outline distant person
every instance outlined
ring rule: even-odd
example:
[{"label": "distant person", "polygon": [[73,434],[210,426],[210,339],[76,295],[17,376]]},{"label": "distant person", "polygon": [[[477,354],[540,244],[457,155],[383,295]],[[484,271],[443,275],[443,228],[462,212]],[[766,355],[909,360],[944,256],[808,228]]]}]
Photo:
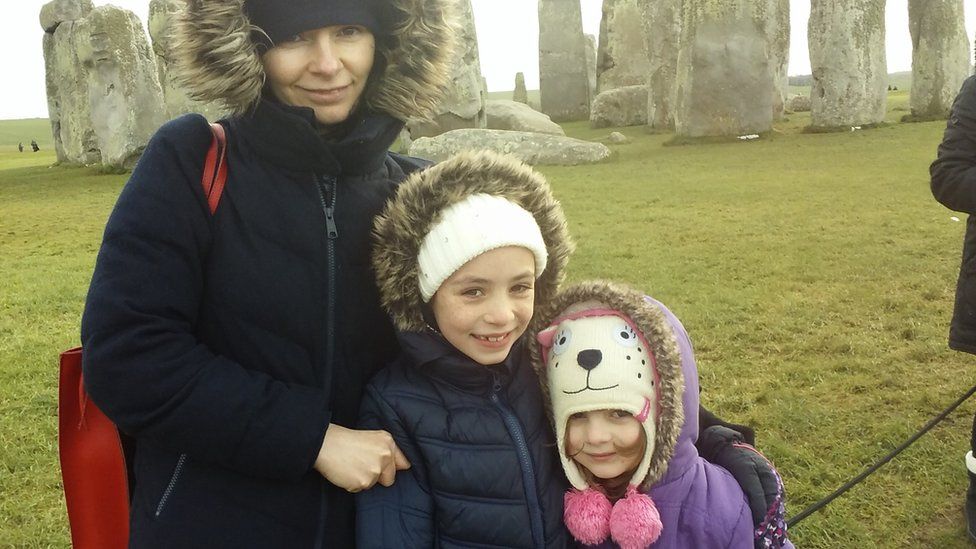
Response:
[{"label": "distant person", "polygon": [[34,153],[39,151],[39,147],[36,141],[32,139],[31,142],[31,147]]},{"label": "distant person", "polygon": [[[976,77],[969,77],[964,83],[952,106],[943,139],[938,148],[937,158],[930,167],[931,189],[936,199],[950,209],[969,214],[963,246],[960,272],[957,283],[954,311],[950,327],[948,344],[951,349],[976,355],[976,270],[976,216],[976,157]],[[968,471],[969,485],[965,501],[965,513],[969,538],[976,543],[976,457],[976,417],[974,417],[970,450],[965,457],[965,463]]]},{"label": "distant person", "polygon": [[24,150],[24,147],[22,142],[19,142],[18,147],[20,153],[21,151],[21,154]]}]

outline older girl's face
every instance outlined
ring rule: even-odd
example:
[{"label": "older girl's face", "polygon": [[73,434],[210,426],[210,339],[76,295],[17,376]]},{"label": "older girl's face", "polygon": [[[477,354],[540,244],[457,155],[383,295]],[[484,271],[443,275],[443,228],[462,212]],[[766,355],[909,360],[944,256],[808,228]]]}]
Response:
[{"label": "older girl's face", "polygon": [[262,60],[270,89],[278,100],[288,105],[313,108],[317,121],[323,124],[336,124],[345,121],[361,99],[374,61],[375,41],[371,32],[364,27],[351,25],[325,27],[304,32],[287,41],[278,44],[263,55]]}]

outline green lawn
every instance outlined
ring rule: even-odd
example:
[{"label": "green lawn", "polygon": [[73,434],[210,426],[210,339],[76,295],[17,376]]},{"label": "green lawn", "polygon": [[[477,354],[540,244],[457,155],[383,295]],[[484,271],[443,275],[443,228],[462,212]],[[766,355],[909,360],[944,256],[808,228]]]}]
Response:
[{"label": "green lawn", "polygon": [[[611,162],[588,166],[544,169],[566,209],[579,248],[570,266],[571,280],[602,276],[631,283],[668,304],[690,331],[698,356],[705,404],[726,418],[756,425],[759,447],[775,462],[786,480],[791,515],[827,494],[906,438],[975,382],[973,357],[948,351],[945,344],[965,218],[936,204],[928,190],[928,171],[945,123],[893,124],[877,129],[830,134],[802,134],[810,118],[807,112],[782,121],[767,140],[696,146],[664,146],[670,135],[649,135],[640,128],[620,129],[634,141],[616,147]],[[91,168],[47,168],[54,158],[38,152],[36,166],[25,166],[19,154],[0,150],[0,379],[0,546],[64,546],[68,541],[56,452],[57,351],[77,343],[79,317],[101,229],[125,176],[100,175]],[[967,547],[961,511],[966,476],[963,461],[976,401],[969,402],[896,460],[792,531],[793,541],[801,548],[870,548]],[[608,133],[577,122],[566,126],[570,135],[596,139]],[[890,122],[899,119],[907,99],[907,89],[890,95]]]}]

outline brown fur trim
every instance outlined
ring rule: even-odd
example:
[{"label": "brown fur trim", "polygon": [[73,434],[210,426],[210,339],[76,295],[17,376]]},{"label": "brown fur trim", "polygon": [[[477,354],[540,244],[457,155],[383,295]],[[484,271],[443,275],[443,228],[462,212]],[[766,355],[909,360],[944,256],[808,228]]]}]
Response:
[{"label": "brown fur trim", "polygon": [[535,307],[548,301],[555,293],[573,248],[561,206],[553,196],[545,179],[536,171],[514,158],[487,151],[461,153],[441,163],[413,175],[400,185],[396,196],[375,220],[373,264],[376,273],[382,304],[392,317],[397,328],[407,331],[422,331],[425,327],[422,313],[417,261],[418,252],[424,238],[440,212],[445,208],[471,195],[481,193],[504,197],[518,204],[533,215],[540,228],[548,253],[548,265],[536,283]]},{"label": "brown fur trim", "polygon": [[[365,100],[372,110],[389,114],[401,120],[430,117],[444,96],[450,81],[457,39],[455,30],[456,0],[388,0],[387,9],[394,13],[391,34],[377,38],[377,61],[386,67],[367,87]],[[232,114],[242,114],[259,102],[265,81],[265,74],[258,49],[251,39],[251,31],[261,31],[252,25],[244,13],[244,0],[188,0],[174,26],[174,72],[179,83],[194,100],[220,103]]]},{"label": "brown fur trim", "polygon": [[[674,332],[664,313],[656,306],[646,301],[642,293],[623,285],[605,281],[587,281],[565,288],[547,304],[545,310],[538,310],[528,331],[533,335],[547,327],[573,304],[594,300],[628,316],[640,330],[651,347],[660,378],[660,396],[661,414],[655,437],[655,447],[648,472],[640,487],[643,491],[662,478],[673,455],[684,421],[683,401],[684,383],[680,353]],[[529,341],[532,362],[538,373],[547,403],[549,399],[548,393],[547,370],[541,359],[540,345],[534,336]],[[551,406],[546,406],[550,421],[553,421]]]}]

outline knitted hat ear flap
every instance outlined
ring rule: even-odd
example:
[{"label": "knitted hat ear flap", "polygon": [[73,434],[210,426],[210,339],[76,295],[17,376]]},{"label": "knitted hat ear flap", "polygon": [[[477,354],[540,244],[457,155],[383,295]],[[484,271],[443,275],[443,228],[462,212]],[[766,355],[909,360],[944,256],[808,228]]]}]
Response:
[{"label": "knitted hat ear flap", "polygon": [[630,485],[625,496],[614,504],[610,514],[609,527],[611,538],[623,549],[643,549],[655,542],[659,537],[663,528],[660,515],[652,499],[646,494],[637,491],[637,486]]},{"label": "knitted hat ear flap", "polygon": [[611,532],[610,527],[612,505],[605,495],[597,490],[589,488],[584,490],[569,489],[564,496],[564,523],[575,539],[586,545],[597,545],[607,539]]}]

